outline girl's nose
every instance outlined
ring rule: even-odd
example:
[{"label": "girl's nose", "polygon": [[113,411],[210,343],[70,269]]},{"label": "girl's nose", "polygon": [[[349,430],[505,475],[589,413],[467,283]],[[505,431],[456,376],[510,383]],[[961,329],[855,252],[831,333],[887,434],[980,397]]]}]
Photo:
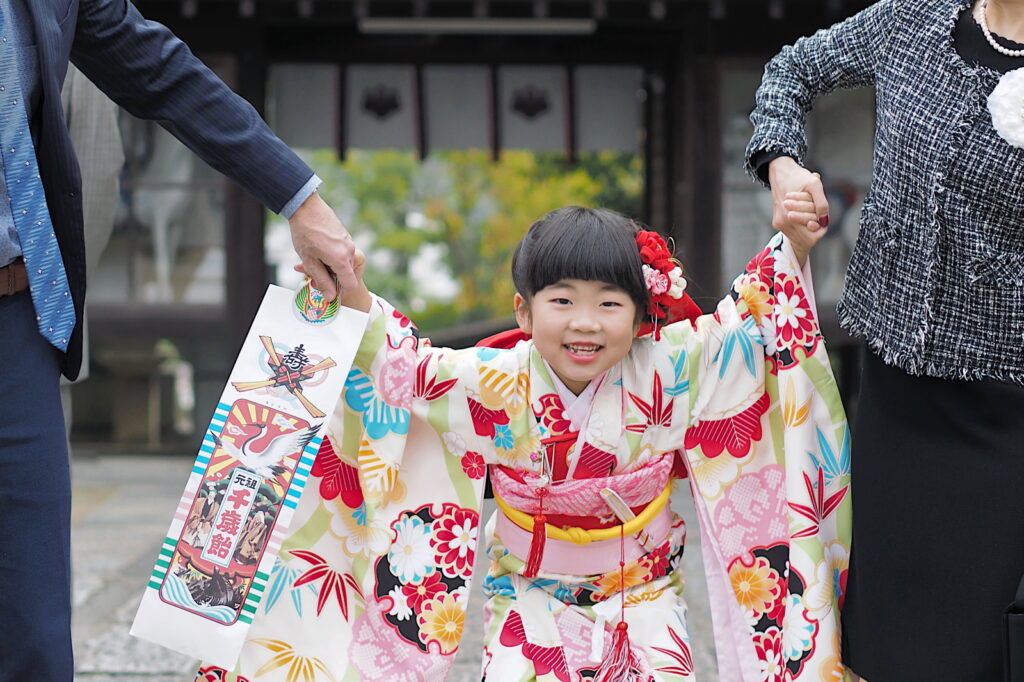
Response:
[{"label": "girl's nose", "polygon": [[570,321],[570,328],[575,331],[586,332],[595,332],[600,330],[600,323],[595,315],[585,312],[579,314],[574,316]]}]

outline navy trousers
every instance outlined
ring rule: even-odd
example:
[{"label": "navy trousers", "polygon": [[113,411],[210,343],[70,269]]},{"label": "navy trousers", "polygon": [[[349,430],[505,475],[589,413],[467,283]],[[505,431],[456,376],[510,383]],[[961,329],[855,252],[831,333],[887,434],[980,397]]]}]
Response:
[{"label": "navy trousers", "polygon": [[59,352],[37,331],[34,311],[28,290],[0,298],[0,682],[72,682],[73,660],[71,641],[70,532],[71,489],[69,463],[59,391]]}]

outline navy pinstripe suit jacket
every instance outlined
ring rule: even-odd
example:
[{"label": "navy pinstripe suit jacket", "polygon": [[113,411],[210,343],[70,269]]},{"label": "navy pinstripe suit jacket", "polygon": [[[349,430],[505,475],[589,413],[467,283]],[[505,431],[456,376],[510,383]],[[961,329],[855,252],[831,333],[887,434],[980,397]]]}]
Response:
[{"label": "navy pinstripe suit jacket", "polygon": [[42,91],[40,138],[36,150],[51,217],[66,267],[79,321],[64,359],[63,372],[70,378],[77,376],[81,362],[82,312],[85,290],[85,265],[80,173],[64,119],[60,90],[70,60],[119,105],[138,117],[158,121],[206,162],[239,183],[271,210],[279,211],[314,173],[272,133],[251,105],[235,94],[192,54],[165,26],[146,20],[128,0],[31,0],[25,3],[31,13],[38,53]]}]

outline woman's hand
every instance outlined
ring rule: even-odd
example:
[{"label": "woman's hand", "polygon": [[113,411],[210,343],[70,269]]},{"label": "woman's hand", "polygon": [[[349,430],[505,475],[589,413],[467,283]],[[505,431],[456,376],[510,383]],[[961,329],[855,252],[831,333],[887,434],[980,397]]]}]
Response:
[{"label": "woman's hand", "polygon": [[772,160],[769,165],[769,176],[773,205],[772,227],[782,232],[793,241],[794,235],[790,233],[803,228],[812,232],[828,227],[829,208],[819,173],[811,173],[790,157],[784,156]]},{"label": "woman's hand", "polygon": [[[813,213],[815,206],[812,195],[808,192],[789,192],[783,202],[786,209],[787,216],[796,216],[796,219],[791,219],[786,229],[782,230],[793,249],[801,268],[803,266],[810,251],[827,233],[827,227],[820,226],[817,221],[808,219],[806,223],[801,222],[809,213]],[[815,225],[814,230],[809,226]]]}]

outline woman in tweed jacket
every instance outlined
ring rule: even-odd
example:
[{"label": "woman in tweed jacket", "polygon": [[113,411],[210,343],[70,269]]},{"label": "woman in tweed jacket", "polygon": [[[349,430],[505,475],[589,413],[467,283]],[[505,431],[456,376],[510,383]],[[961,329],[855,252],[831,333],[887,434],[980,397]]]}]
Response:
[{"label": "woman in tweed jacket", "polygon": [[[844,658],[848,666],[871,682],[1002,681],[1001,612],[1013,597],[1024,568],[1024,417],[1024,167],[1024,0],[894,0],[882,0],[849,19],[786,48],[768,64],[752,116],[755,132],[747,150],[748,170],[772,187],[776,228],[800,223],[827,227],[827,207],[819,178],[802,167],[806,149],[803,122],[816,96],[840,88],[875,86],[877,119],[873,178],[839,308],[841,326],[866,342],[859,414],[853,435],[854,537],[844,610]],[[814,204],[786,197],[795,191],[811,191]]]}]

